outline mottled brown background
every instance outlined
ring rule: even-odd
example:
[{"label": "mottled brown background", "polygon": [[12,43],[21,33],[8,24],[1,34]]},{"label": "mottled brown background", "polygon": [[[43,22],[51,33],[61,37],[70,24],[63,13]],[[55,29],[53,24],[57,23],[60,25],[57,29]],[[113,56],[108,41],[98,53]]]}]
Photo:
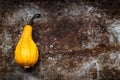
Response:
[{"label": "mottled brown background", "polygon": [[[120,80],[120,0],[0,0],[0,80]],[[42,17],[34,21],[33,28],[33,38],[37,45],[39,50],[40,55],[38,63],[32,68],[28,70],[26,70],[17,65],[14,60],[14,53],[15,47],[19,39],[23,29],[23,26],[28,23],[32,16],[37,13],[41,13]]]}]

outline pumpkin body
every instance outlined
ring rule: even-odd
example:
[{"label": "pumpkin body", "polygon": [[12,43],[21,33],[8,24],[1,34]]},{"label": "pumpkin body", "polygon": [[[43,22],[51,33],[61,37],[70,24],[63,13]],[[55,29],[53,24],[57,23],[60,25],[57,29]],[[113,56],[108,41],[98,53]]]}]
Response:
[{"label": "pumpkin body", "polygon": [[16,63],[25,68],[29,68],[33,66],[37,63],[39,54],[38,55],[38,50],[36,45],[32,38],[32,26],[30,25],[26,25],[24,28],[23,32],[19,41],[16,47],[15,52],[15,59]]}]

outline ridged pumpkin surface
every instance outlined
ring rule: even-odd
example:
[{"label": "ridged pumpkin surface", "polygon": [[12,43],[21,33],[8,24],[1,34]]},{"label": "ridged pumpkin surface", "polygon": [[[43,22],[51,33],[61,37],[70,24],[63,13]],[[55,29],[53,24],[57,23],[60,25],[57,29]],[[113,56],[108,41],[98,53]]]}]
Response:
[{"label": "ridged pumpkin surface", "polygon": [[38,50],[36,45],[32,38],[32,26],[30,25],[26,25],[24,28],[23,32],[19,41],[16,47],[15,52],[15,59],[16,63],[25,68],[29,68],[33,66],[37,63],[39,54],[38,55]]}]

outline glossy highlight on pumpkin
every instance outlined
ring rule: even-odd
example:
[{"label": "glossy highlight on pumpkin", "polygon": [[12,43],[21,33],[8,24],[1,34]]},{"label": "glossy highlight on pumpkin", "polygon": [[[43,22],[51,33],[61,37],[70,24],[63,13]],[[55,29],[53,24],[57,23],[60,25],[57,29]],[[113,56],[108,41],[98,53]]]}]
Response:
[{"label": "glossy highlight on pumpkin", "polygon": [[14,57],[17,64],[25,68],[29,68],[32,67],[37,63],[39,55],[37,47],[35,43],[32,38],[32,26],[31,25],[27,25],[25,26],[19,41],[18,42],[18,43],[15,50],[15,56]]}]

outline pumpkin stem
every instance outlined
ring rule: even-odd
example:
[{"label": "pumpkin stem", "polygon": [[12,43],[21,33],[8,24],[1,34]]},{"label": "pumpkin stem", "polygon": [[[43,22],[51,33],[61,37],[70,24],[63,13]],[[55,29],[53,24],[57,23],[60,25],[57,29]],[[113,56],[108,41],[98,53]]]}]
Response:
[{"label": "pumpkin stem", "polygon": [[37,18],[41,17],[41,14],[35,14],[31,19],[29,23],[27,24],[32,25],[35,18]]}]

